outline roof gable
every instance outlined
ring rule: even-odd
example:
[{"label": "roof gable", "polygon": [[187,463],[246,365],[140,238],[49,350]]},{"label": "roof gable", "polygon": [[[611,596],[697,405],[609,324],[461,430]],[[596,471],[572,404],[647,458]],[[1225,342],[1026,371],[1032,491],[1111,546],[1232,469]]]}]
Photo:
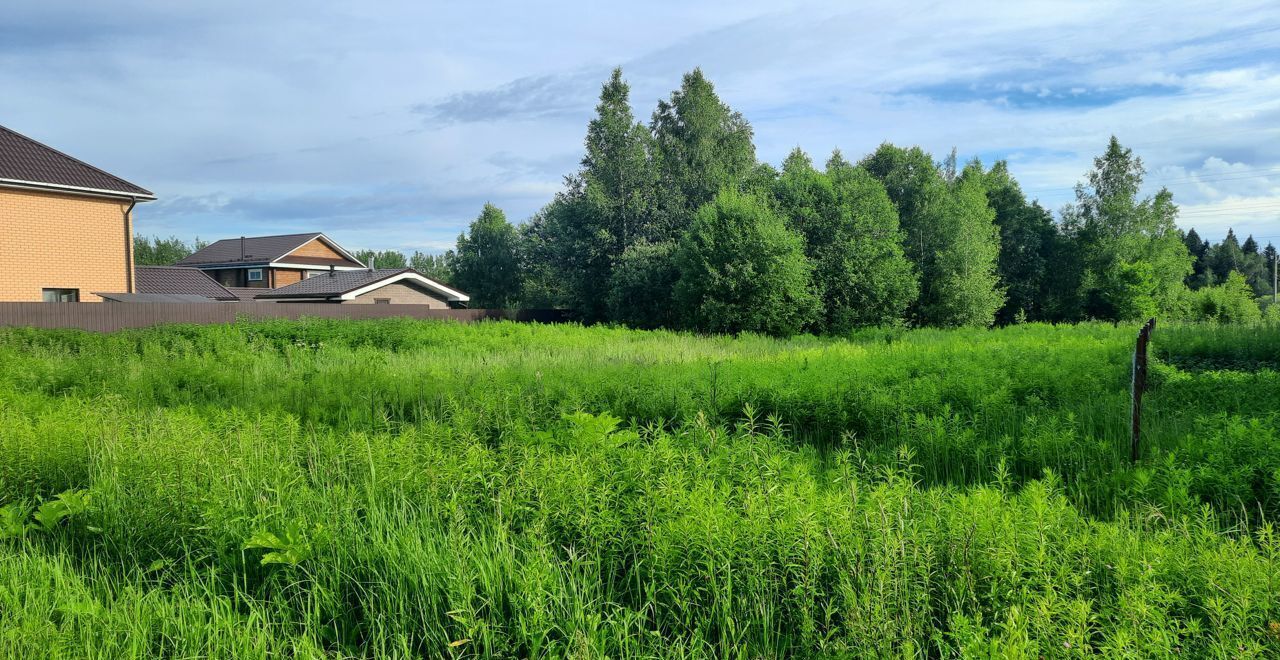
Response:
[{"label": "roof gable", "polygon": [[349,271],[337,271],[308,278],[294,284],[268,291],[257,296],[258,299],[288,298],[337,298],[348,299],[395,282],[409,281],[450,301],[463,302],[470,300],[466,294],[435,281],[410,268]]},{"label": "roof gable", "polygon": [[327,248],[340,259],[349,261],[359,267],[364,267],[361,262],[322,233],[312,233],[224,239],[215,242],[177,262],[180,266],[193,266],[223,264],[265,264],[284,261],[310,265],[328,265],[334,258],[307,255],[294,257],[293,253],[315,242]]},{"label": "roof gable", "polygon": [[107,195],[141,199],[155,199],[154,193],[0,125],[0,185],[7,185],[54,190],[74,193]]}]

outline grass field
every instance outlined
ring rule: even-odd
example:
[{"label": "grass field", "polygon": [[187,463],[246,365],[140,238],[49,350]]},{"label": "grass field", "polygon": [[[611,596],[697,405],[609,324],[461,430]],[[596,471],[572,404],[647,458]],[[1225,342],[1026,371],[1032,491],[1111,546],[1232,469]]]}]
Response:
[{"label": "grass field", "polygon": [[1280,327],[1157,329],[1141,462],[1128,462],[1128,382],[1134,327],[1028,325],[993,331],[873,331],[846,340],[715,338],[594,327],[375,321],[311,321],[165,328],[100,335],[66,331],[0,330],[0,657],[763,657],[1277,657],[1280,651],[1280,469]]}]

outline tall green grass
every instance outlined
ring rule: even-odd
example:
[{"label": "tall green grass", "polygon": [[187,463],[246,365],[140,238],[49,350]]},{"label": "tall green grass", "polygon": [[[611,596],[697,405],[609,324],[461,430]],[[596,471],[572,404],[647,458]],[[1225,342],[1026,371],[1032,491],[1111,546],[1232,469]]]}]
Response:
[{"label": "tall green grass", "polygon": [[[1269,522],[1280,507],[1280,462],[1274,461],[1279,390],[1274,371],[1188,371],[1162,358],[1154,373],[1142,462],[1127,464],[1129,328],[1028,326],[997,331],[878,332],[843,340],[697,337],[594,327],[394,322],[273,322],[104,334],[0,330],[0,657],[781,657],[988,656],[1271,657],[1280,652],[1280,545]],[[1160,330],[1156,345],[1187,351],[1201,336]]]}]

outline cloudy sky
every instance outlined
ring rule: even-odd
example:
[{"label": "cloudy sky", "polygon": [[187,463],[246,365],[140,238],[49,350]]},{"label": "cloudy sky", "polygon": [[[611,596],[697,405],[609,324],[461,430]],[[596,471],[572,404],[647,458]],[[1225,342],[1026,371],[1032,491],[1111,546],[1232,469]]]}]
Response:
[{"label": "cloudy sky", "polygon": [[1280,2],[1074,2],[1070,3],[868,2],[791,3],[770,1],[605,3],[563,2],[171,2],[7,2],[0,20],[0,123],[152,189],[161,199],[137,210],[138,232],[190,239],[321,230],[350,247],[441,251],[490,200],[521,222],[549,200],[581,157],[582,139],[601,83],[612,66],[623,66],[638,117],[645,119],[688,69],[703,67],[724,100],[752,121],[759,158],[776,164],[797,144],[821,161],[834,146],[857,158],[884,141],[921,145],[940,158],[954,146],[963,158],[1006,159],[1029,195],[1057,210],[1113,133],[1145,159],[1151,191],[1167,185],[1183,208],[1180,223],[1217,240],[1228,228],[1280,243]]}]

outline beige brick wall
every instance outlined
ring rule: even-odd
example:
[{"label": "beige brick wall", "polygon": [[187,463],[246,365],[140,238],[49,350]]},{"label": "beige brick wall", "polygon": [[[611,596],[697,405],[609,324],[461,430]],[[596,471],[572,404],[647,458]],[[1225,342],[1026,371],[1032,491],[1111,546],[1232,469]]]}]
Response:
[{"label": "beige brick wall", "polygon": [[347,301],[343,304],[376,304],[376,299],[389,299],[391,304],[406,304],[427,305],[434,309],[448,309],[447,302],[443,299],[435,296],[415,286],[411,286],[400,282],[396,282],[357,297],[353,300]]},{"label": "beige brick wall", "polygon": [[132,279],[130,257],[132,236],[124,215],[129,202],[100,198],[0,188],[0,301],[41,301],[43,288],[62,288],[79,289],[81,302],[101,302],[92,292],[127,292]]}]

